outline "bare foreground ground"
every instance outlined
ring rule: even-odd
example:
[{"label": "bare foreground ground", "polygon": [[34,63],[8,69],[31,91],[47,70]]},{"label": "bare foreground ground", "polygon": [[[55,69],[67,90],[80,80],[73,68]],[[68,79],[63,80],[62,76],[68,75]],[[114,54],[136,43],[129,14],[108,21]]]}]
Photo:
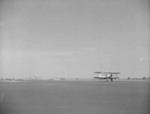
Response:
[{"label": "bare foreground ground", "polygon": [[100,81],[52,81],[48,82],[18,82],[16,83],[0,82],[0,114],[150,114],[150,109],[147,108],[150,107],[150,90],[149,86],[150,82],[148,81],[118,81],[111,83]]}]

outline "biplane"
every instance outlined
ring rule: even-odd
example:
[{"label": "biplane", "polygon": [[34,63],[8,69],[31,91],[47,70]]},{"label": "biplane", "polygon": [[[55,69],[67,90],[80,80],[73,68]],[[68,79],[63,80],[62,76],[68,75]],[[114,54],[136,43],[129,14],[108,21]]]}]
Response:
[{"label": "biplane", "polygon": [[112,80],[119,79],[118,75],[121,73],[117,72],[93,72],[97,75],[94,77],[96,79],[109,81],[109,79],[112,83],[114,81]]}]

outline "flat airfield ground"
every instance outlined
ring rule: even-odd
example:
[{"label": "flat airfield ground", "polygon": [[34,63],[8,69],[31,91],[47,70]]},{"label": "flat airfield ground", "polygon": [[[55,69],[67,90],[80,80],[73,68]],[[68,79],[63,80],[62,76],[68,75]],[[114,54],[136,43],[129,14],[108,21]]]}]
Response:
[{"label": "flat airfield ground", "polygon": [[149,81],[118,81],[114,82],[94,81],[50,81],[48,82],[18,82],[14,83],[10,82],[0,82],[0,114],[150,114],[149,106],[150,108],[150,90]]}]

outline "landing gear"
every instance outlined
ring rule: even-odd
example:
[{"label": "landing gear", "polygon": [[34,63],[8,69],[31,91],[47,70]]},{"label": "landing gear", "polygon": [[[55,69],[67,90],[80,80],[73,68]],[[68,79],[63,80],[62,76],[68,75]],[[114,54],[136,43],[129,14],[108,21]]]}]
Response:
[{"label": "landing gear", "polygon": [[113,78],[110,78],[110,81],[113,82]]}]

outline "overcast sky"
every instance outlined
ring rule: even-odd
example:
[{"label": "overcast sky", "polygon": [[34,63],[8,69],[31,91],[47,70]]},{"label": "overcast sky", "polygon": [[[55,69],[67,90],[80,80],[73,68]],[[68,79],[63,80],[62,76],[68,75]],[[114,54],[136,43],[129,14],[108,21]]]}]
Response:
[{"label": "overcast sky", "polygon": [[148,0],[1,0],[0,5],[1,9],[0,16],[0,24],[2,33],[1,46],[1,72],[3,77],[29,77],[32,75],[42,76],[43,78],[60,77],[77,77],[86,78],[93,77],[95,71],[115,71],[121,73],[121,77],[136,76],[144,76],[149,74],[149,66],[150,62],[149,55],[149,47],[150,45],[149,40],[150,36],[149,29],[149,9]]}]

